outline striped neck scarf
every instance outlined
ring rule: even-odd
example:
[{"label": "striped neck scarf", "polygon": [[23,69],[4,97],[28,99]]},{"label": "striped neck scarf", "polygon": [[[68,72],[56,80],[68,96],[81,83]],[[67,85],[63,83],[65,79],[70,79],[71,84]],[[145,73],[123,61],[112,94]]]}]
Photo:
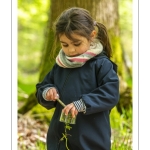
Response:
[{"label": "striped neck scarf", "polygon": [[89,50],[88,50],[84,53],[80,55],[73,57],[66,56],[62,49],[60,51],[57,57],[56,58],[56,62],[60,67],[67,68],[74,68],[81,67],[89,60],[102,52],[103,48],[102,44],[97,40],[96,39],[92,42],[91,42]]}]

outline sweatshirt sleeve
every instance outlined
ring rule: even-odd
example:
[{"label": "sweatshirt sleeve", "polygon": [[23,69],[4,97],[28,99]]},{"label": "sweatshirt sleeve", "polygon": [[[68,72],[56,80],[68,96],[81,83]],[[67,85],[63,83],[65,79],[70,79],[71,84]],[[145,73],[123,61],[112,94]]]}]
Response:
[{"label": "sweatshirt sleeve", "polygon": [[54,84],[54,69],[52,69],[45,77],[43,81],[39,83],[36,84],[36,94],[35,94],[39,104],[46,108],[46,109],[50,109],[55,107],[57,102],[55,101],[56,102],[52,101],[46,101],[43,97],[43,92],[46,88],[55,87],[57,89],[55,85]]},{"label": "sweatshirt sleeve", "polygon": [[96,65],[95,63],[96,70],[97,88],[87,94],[83,94],[82,97],[81,97],[86,106],[86,113],[84,114],[90,114],[99,112],[103,111],[110,110],[118,103],[119,97],[119,80],[117,74],[114,69],[113,66],[112,62],[106,58],[101,64],[100,60],[97,60]]}]

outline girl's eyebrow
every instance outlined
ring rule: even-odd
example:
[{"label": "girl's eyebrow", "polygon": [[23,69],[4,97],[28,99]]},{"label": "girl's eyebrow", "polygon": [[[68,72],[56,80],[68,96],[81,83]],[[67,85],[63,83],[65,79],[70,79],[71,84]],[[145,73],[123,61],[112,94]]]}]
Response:
[{"label": "girl's eyebrow", "polygon": [[68,44],[66,42],[60,41],[61,43]]}]

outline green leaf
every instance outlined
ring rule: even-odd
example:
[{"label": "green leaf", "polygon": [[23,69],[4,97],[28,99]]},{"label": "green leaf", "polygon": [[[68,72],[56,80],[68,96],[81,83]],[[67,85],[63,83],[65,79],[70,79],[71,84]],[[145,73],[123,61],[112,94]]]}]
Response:
[{"label": "green leaf", "polygon": [[67,125],[64,127],[69,130],[72,128],[71,126]]}]

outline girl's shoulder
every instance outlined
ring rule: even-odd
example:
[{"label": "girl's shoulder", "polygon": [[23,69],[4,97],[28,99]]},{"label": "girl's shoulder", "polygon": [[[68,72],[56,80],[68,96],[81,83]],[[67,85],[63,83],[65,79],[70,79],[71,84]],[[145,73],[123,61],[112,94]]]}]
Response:
[{"label": "girl's shoulder", "polygon": [[[100,63],[101,64],[103,63],[104,64],[107,66],[107,65],[110,66],[108,65],[113,65],[113,69],[117,74],[117,67],[118,67],[116,63],[115,63],[107,57],[106,53],[104,52],[106,51],[102,51],[100,54],[95,57],[96,60],[98,64]],[[99,62],[99,63],[98,63],[98,62]]]}]

